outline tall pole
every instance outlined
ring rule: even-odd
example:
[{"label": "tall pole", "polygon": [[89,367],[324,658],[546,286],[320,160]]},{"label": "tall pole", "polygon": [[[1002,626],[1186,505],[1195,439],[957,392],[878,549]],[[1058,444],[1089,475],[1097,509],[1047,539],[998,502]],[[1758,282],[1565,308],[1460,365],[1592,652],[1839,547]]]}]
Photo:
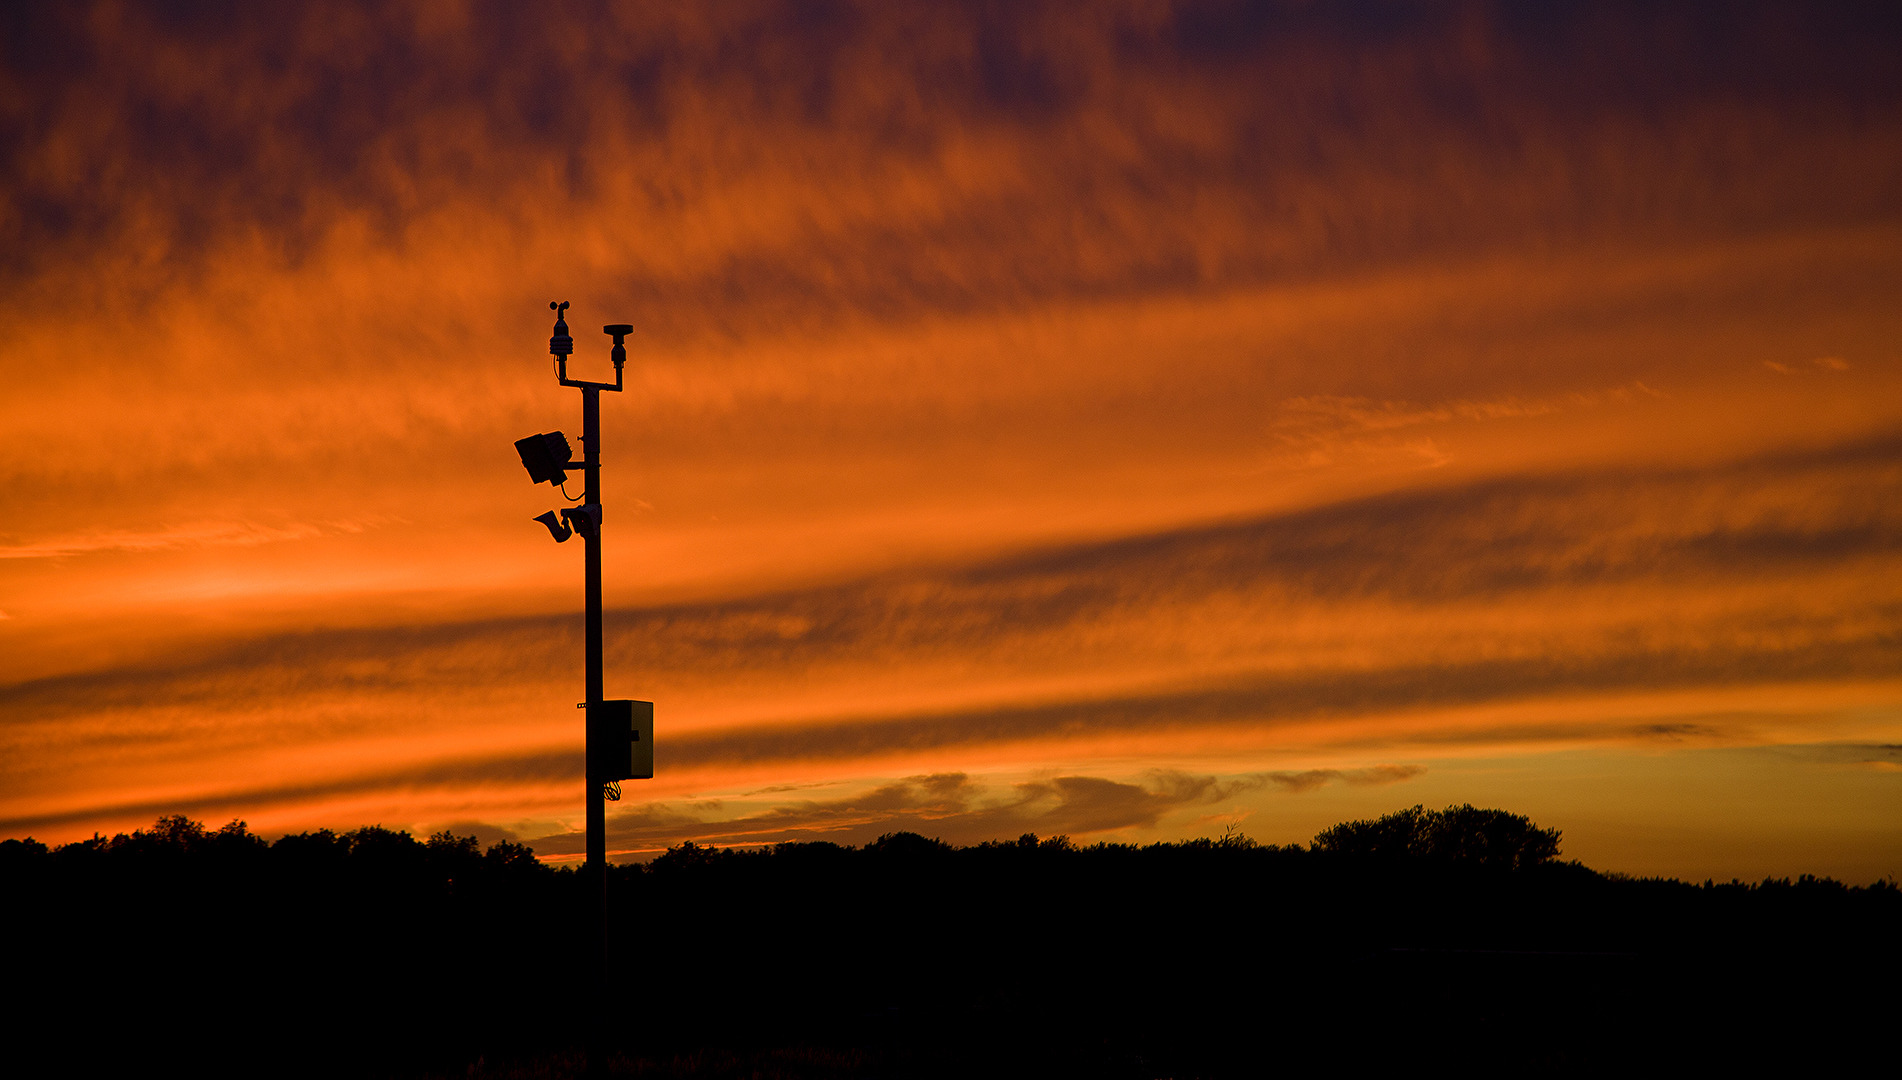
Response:
[{"label": "tall pole", "polygon": [[[549,346],[560,385],[579,388],[583,396],[582,468],[585,487],[579,517],[570,509],[537,516],[559,543],[575,532],[583,534],[585,557],[585,757],[586,860],[583,872],[587,927],[588,973],[582,983],[586,997],[582,1011],[590,1075],[605,1075],[608,977],[608,918],[605,800],[608,782],[631,776],[631,761],[623,759],[615,769],[607,760],[607,713],[604,693],[600,459],[600,392],[624,390],[625,338],[634,331],[630,324],[609,324],[602,330],[614,340],[610,355],[616,377],[612,384],[568,378],[567,364],[574,347],[565,318],[568,302],[550,303],[557,316]],[[565,436],[555,432],[517,440],[516,447],[533,482],[561,485],[576,466]],[[628,738],[631,702],[620,702],[620,739]],[[647,731],[651,748],[651,704]]]},{"label": "tall pole", "polygon": [[[586,865],[590,891],[594,896],[592,920],[593,983],[589,1013],[589,1063],[592,1072],[602,1075],[605,1063],[603,1040],[605,997],[607,986],[607,938],[608,916],[604,780],[599,772],[594,717],[599,715],[604,700],[601,541],[601,520],[597,517],[585,537],[585,662],[587,731],[585,736],[586,782]],[[602,504],[599,471],[599,387],[583,386],[584,511],[597,514]]]}]

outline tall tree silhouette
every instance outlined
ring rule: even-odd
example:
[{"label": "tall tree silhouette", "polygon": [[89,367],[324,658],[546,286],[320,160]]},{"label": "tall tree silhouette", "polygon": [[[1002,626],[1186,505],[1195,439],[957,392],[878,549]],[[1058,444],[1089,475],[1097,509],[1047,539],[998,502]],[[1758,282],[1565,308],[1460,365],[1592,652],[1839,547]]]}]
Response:
[{"label": "tall tree silhouette", "polygon": [[1401,857],[1473,864],[1504,869],[1521,869],[1549,862],[1559,855],[1561,830],[1538,828],[1527,817],[1496,809],[1480,809],[1468,804],[1431,812],[1418,805],[1374,819],[1341,823],[1323,831],[1313,839],[1315,852],[1396,858]]}]

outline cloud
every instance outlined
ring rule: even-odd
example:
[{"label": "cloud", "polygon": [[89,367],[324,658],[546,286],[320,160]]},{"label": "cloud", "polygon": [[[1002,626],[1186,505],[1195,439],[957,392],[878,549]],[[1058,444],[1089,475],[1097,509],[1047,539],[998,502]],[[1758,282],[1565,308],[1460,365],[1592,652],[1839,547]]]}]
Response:
[{"label": "cloud", "polygon": [[479,845],[485,849],[499,842],[520,842],[521,838],[514,831],[486,822],[475,820],[461,820],[441,823],[426,830],[431,834],[444,831],[459,837],[474,837]]},{"label": "cloud", "polygon": [[[1838,373],[1848,371],[1851,366],[1845,359],[1833,356],[1813,357],[1809,362],[1809,366],[1822,371]],[[1769,370],[1786,375],[1796,374],[1798,369],[1793,365],[1771,360],[1764,360],[1762,365]]]},{"label": "cloud", "polygon": [[1641,737],[1673,742],[1678,742],[1688,738],[1705,738],[1721,735],[1720,729],[1706,723],[1659,723],[1639,725],[1634,732]]},{"label": "cloud", "polygon": [[1288,398],[1279,404],[1269,432],[1280,451],[1273,457],[1277,464],[1309,467],[1334,464],[1341,458],[1397,451],[1422,457],[1430,464],[1440,464],[1447,460],[1417,429],[1450,424],[1526,419],[1627,401],[1635,395],[1659,396],[1659,392],[1636,380],[1630,384],[1593,392],[1573,391],[1560,397],[1540,398],[1508,397],[1486,400],[1458,399],[1430,404],[1401,400],[1386,400],[1336,395],[1305,395]]},{"label": "cloud", "polygon": [[192,548],[246,546],[307,540],[322,536],[358,533],[386,522],[378,521],[335,521],[274,525],[252,522],[212,521],[184,524],[156,531],[98,530],[51,538],[28,544],[0,544],[0,559],[27,559],[56,558],[107,553],[141,553]]},{"label": "cloud", "polygon": [[[650,852],[682,842],[751,845],[811,839],[859,845],[888,832],[911,831],[957,843],[1013,838],[1025,832],[1081,837],[1156,826],[1164,816],[1177,809],[1216,805],[1270,782],[1302,792],[1331,779],[1354,783],[1391,783],[1423,772],[1418,766],[1381,766],[1364,770],[1322,770],[1317,780],[1296,785],[1282,784],[1283,773],[1229,779],[1160,770],[1138,784],[1085,775],[1061,775],[994,789],[959,773],[917,775],[837,799],[796,801],[736,815],[724,803],[648,804],[610,816],[610,846],[617,850]],[[583,850],[580,833],[557,833],[530,841],[539,854],[572,854]]]},{"label": "cloud", "polygon": [[[1309,669],[1298,673],[1253,675],[1218,684],[1040,703],[1005,703],[907,715],[882,715],[729,728],[678,736],[667,754],[679,767],[698,768],[777,762],[873,759],[884,756],[952,752],[978,746],[1077,741],[1237,727],[1269,732],[1292,722],[1389,716],[1415,710],[1483,706],[1548,698],[1856,677],[1884,680],[1902,657],[1887,636],[1850,645],[1830,641],[1788,650],[1697,649],[1664,651],[1642,647],[1611,655],[1434,663],[1408,667]],[[1595,739],[1624,734],[1624,729],[1593,719],[1540,718],[1523,721],[1497,720],[1480,729],[1461,727],[1438,733],[1396,724],[1389,735],[1365,724],[1342,730],[1341,739],[1373,743],[1388,739],[1479,745],[1496,742]]]},{"label": "cloud", "polygon": [[1373,786],[1403,782],[1426,772],[1425,767],[1416,765],[1380,765],[1362,769],[1352,770],[1318,769],[1295,772],[1274,772],[1259,774],[1261,778],[1283,789],[1297,794],[1314,790],[1330,782],[1338,782],[1359,786]]},{"label": "cloud", "polygon": [[560,222],[612,219],[595,244],[643,336],[662,339],[833,316],[1005,308],[1032,298],[1183,290],[1376,259],[1586,234],[1884,216],[1900,159],[1888,126],[1902,92],[1886,66],[1896,28],[1773,9],[1667,16],[1641,5],[1547,12],[1532,20],[1483,9],[1313,9],[1299,4],[1074,7],[769,3],[739,8],[394,9],[372,4],[299,4],[206,17],[110,4],[14,8],[0,77],[7,99],[6,267],[15,283],[62,260],[97,263],[96,251],[124,250],[118,269],[153,286],[200,271],[224,249],[261,245],[271,262],[295,268],[354,236],[374,251],[403,250],[448,214],[466,236],[496,222],[520,248]]},{"label": "cloud", "polygon": [[82,806],[20,814],[0,820],[0,832],[21,835],[80,822],[119,820],[142,821],[166,814],[183,814],[204,819],[251,815],[282,807],[302,805],[340,796],[409,791],[428,788],[449,789],[527,781],[570,781],[581,775],[582,756],[579,750],[571,753],[515,754],[433,761],[419,765],[354,771],[351,775],[308,782],[233,784],[227,781],[208,790],[131,798],[101,797]]},{"label": "cloud", "polygon": [[1809,763],[1837,767],[1875,767],[1880,771],[1902,765],[1902,745],[1860,742],[1833,742],[1786,745],[1773,748],[1770,752]]},{"label": "cloud", "polygon": [[[954,566],[922,567],[806,589],[613,611],[608,616],[609,667],[662,702],[670,767],[703,768],[957,751],[964,748],[1220,729],[1272,730],[1290,723],[1580,695],[1672,692],[1777,682],[1886,679],[1896,668],[1902,595],[1883,587],[1902,541],[1896,438],[1696,468],[1621,469],[1513,479],[1346,501],[1321,508],[1054,547]],[[530,701],[567,702],[580,641],[572,616],[550,615],[279,634],[147,661],[0,686],[0,739],[15,789],[87,772],[136,748],[145,762],[363,740],[388,727],[515,725]],[[1604,724],[1570,719],[1542,734],[1502,721],[1499,737],[1574,738],[1608,730]],[[1653,597],[1675,596],[1672,618],[1659,620]]]}]

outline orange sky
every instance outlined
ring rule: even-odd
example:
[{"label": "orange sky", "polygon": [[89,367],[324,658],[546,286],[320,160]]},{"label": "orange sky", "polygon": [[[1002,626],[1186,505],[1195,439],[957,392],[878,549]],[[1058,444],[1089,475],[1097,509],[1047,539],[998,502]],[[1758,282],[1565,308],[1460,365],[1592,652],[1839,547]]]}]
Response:
[{"label": "orange sky", "polygon": [[610,809],[610,848],[625,857],[691,840],[867,839],[903,827],[963,842],[1033,831],[1091,841],[1215,835],[1231,822],[1270,843],[1415,803],[1499,805],[1565,831],[1565,853],[1602,869],[1693,877],[1902,874],[1902,38],[1889,7],[1741,5],[1657,15],[1649,5],[789,5],[574,8],[327,4],[224,8],[22,4],[0,17],[0,373],[0,834],[61,842],[179,812],[271,832],[367,824],[525,839],[550,856],[580,851],[580,554],[527,520],[559,501],[527,481],[509,443],[535,430],[579,431],[578,399],[548,369],[549,299],[571,300],[581,377],[607,376],[605,322],[633,322],[627,393],[604,399],[608,693],[657,701],[659,776]]}]

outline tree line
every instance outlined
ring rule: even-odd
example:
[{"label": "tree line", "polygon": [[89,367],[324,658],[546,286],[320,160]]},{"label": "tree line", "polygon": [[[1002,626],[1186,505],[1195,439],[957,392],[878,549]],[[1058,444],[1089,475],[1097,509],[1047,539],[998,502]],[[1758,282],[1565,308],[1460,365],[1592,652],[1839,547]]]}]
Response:
[{"label": "tree line", "polygon": [[[1132,846],[1029,835],[963,847],[903,831],[857,847],[810,841],[742,850],[683,843],[649,862],[611,868],[613,1007],[622,1049],[642,1060],[678,1060],[709,1047],[800,1048],[875,1075],[1051,1074],[1255,1076],[1269,1036],[1284,1062],[1314,1061],[1348,1045],[1365,1061],[1437,1052],[1529,1067],[1609,1063],[1641,1037],[1731,1034],[1769,1061],[1765,1040],[1827,1015],[1838,1030],[1877,1005],[1853,975],[1901,959],[1902,897],[1892,881],[1858,886],[1817,878],[1705,885],[1604,875],[1560,857],[1560,833],[1501,810],[1417,807],[1324,830],[1307,845],[1260,844],[1242,835]],[[63,1072],[92,1072],[130,1061],[189,1060],[201,1071],[412,1075],[571,1046],[587,975],[585,878],[540,862],[523,844],[368,828],[261,838],[237,821],[216,829],[173,815],[144,830],[53,847],[19,839],[0,843],[0,899],[16,935],[9,977],[38,990],[24,1016],[29,1027],[76,1057]],[[1587,1041],[1558,1037],[1559,1029],[1595,1032]]]}]

